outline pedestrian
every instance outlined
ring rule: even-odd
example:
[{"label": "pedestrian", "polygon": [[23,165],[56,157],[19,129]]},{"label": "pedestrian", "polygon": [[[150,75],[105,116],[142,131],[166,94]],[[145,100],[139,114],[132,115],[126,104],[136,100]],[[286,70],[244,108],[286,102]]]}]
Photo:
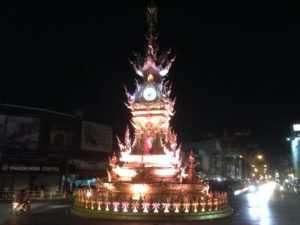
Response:
[{"label": "pedestrian", "polygon": [[4,188],[4,196],[3,196],[6,200],[9,196],[9,188],[7,184]]}]

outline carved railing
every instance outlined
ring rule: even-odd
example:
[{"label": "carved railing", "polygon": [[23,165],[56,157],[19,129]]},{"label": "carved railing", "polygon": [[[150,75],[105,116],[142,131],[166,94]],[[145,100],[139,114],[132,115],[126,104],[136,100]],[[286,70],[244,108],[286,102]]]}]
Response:
[{"label": "carved railing", "polygon": [[225,210],[229,208],[228,200],[228,196],[226,192],[210,192],[204,195],[202,193],[197,196],[182,195],[175,199],[173,197],[161,199],[153,199],[152,196],[146,196],[146,195],[135,200],[130,197],[127,199],[123,199],[122,197],[112,196],[111,194],[95,192],[91,194],[89,191],[89,193],[85,190],[78,190],[75,195],[74,206],[78,208],[86,209],[103,211],[115,213],[158,213],[163,214],[167,213],[171,214],[173,213],[177,214],[188,213],[197,213],[218,211]]}]

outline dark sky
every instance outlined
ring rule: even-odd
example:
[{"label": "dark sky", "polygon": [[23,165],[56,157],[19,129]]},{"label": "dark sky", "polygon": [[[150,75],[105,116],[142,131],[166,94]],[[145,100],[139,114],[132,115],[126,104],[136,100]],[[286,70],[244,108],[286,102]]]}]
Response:
[{"label": "dark sky", "polygon": [[[249,141],[259,144],[270,157],[287,154],[290,146],[284,141],[291,128],[292,123],[300,121],[299,85],[300,81],[299,53],[300,35],[299,29],[300,13],[300,4],[296,1],[283,1],[279,4],[273,2],[261,4],[250,1],[165,1],[157,1],[159,40],[161,49],[166,50],[171,47],[177,57],[169,74],[169,78],[173,83],[173,94],[177,96],[176,113],[172,123],[181,141],[192,140],[200,136],[203,131],[218,133],[235,131],[244,128],[250,131]],[[129,114],[123,103],[125,99],[123,84],[133,91],[133,84],[136,76],[128,61],[134,51],[143,53],[145,42],[144,35],[147,30],[145,12],[147,1],[98,1],[94,4],[83,1],[61,1],[58,5],[51,1],[42,3],[14,2],[10,5],[1,5],[0,24],[0,46],[1,68],[0,103],[23,105],[49,109],[68,113],[80,109],[103,123],[112,125],[117,133],[121,136],[127,124]]]}]

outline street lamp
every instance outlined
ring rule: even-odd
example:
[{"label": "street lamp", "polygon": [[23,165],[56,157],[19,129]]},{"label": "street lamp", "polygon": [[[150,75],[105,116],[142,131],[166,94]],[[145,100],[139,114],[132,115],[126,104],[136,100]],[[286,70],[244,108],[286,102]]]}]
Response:
[{"label": "street lamp", "polygon": [[251,165],[251,169],[252,177],[258,179],[260,178],[261,174],[262,172],[263,174],[263,165],[261,164],[264,160],[264,158],[263,154],[253,154],[252,157],[252,161],[251,159],[252,164]]},{"label": "street lamp", "polygon": [[258,153],[257,158],[258,160],[262,160],[263,159],[263,155],[259,154]]}]

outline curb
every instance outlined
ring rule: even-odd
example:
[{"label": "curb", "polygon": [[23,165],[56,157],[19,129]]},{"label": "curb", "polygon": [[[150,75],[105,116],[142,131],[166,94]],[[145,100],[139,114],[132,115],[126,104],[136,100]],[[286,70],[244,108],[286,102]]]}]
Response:
[{"label": "curb", "polygon": [[96,218],[106,220],[114,220],[147,221],[190,221],[205,220],[209,220],[227,217],[232,215],[233,213],[232,209],[230,208],[213,212],[189,213],[180,214],[176,213],[167,213],[163,214],[155,213],[130,213],[126,212],[120,213],[116,212],[102,211],[74,207],[70,209],[70,213],[74,215],[79,216],[91,218]]}]

